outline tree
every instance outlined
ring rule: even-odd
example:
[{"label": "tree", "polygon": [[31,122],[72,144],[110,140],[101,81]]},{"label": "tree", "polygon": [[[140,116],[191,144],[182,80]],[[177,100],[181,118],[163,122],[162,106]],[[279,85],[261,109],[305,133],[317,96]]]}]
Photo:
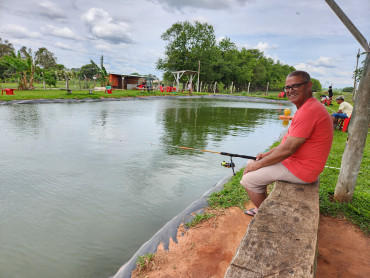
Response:
[{"label": "tree", "polygon": [[167,44],[165,48],[165,52],[166,58],[157,60],[157,69],[165,71],[164,75],[165,79],[174,80],[174,78],[171,72],[183,69],[197,71],[198,69],[198,62],[200,61],[202,68],[200,76],[203,81],[207,82],[211,82],[218,79],[218,72],[212,69],[217,65],[218,56],[219,52],[216,46],[216,41],[213,26],[206,23],[201,23],[197,21],[193,24],[187,21],[183,22],[178,22],[172,25],[161,37]]},{"label": "tree", "polygon": [[[16,51],[15,50],[13,46],[8,40],[4,40],[4,42],[0,37],[0,59],[5,55],[11,56],[12,53]],[[15,73],[13,72],[6,66],[2,64],[0,64],[0,78],[2,79]]]},{"label": "tree", "polygon": [[91,64],[95,65],[98,70],[98,74],[97,75],[99,81],[100,79],[101,85],[101,86],[105,86],[103,87],[110,85],[109,75],[106,70],[103,64],[103,54],[100,59],[100,69],[91,59]]},{"label": "tree", "polygon": [[13,46],[8,40],[4,40],[4,42],[0,37],[0,57],[4,57],[2,56],[6,55],[10,56],[15,50]]},{"label": "tree", "polygon": [[51,89],[51,86],[54,86],[55,87],[57,83],[57,79],[56,74],[52,71],[44,71],[43,73],[43,77],[46,85],[48,85]]},{"label": "tree", "polygon": [[44,47],[40,48],[39,48],[37,52],[35,54],[35,64],[39,66],[44,69],[49,69],[54,67],[57,65],[56,60],[57,60],[53,53],[48,50]]},{"label": "tree", "polygon": [[16,75],[18,79],[18,85],[20,90],[30,90],[34,89],[33,83],[35,71],[35,66],[32,54],[32,50],[28,49],[24,46],[19,50],[17,56],[13,51],[11,55],[5,55],[2,57],[1,64],[14,70]]},{"label": "tree", "polygon": [[82,78],[86,78],[84,77],[91,79],[99,73],[99,68],[95,63],[91,63],[86,65],[85,65],[81,67],[79,74]]},{"label": "tree", "polygon": [[311,79],[312,84],[313,82],[312,91],[317,92],[321,92],[322,90],[322,86],[319,80],[312,78]]}]

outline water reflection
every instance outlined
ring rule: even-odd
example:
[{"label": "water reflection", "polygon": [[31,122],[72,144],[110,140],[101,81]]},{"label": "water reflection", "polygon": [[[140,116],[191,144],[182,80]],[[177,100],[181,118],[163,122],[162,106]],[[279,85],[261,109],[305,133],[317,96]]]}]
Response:
[{"label": "water reflection", "polygon": [[41,121],[38,106],[32,105],[16,105],[13,107],[7,107],[7,112],[8,112],[6,116],[8,121],[12,124],[14,129],[19,131],[19,134],[23,137],[27,136],[27,132],[29,134],[38,135],[41,123]]},{"label": "water reflection", "polygon": [[[182,106],[166,108],[160,120],[163,121],[164,133],[161,137],[162,144],[172,146],[183,146],[200,149],[206,148],[209,141],[220,141],[224,140],[229,136],[244,135],[254,131],[255,127],[264,123],[268,119],[276,117],[277,113],[276,109],[270,110],[259,108],[246,107],[237,107],[225,106],[225,102],[213,101],[212,104],[208,101],[184,101]],[[171,155],[175,155],[188,154],[187,151],[170,147],[166,147],[166,152]]]}]

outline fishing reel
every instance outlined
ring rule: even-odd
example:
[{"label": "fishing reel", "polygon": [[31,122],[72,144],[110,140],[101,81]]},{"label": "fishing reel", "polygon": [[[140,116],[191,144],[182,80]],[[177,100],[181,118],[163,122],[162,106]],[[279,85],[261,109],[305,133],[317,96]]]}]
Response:
[{"label": "fishing reel", "polygon": [[233,173],[234,177],[236,175],[234,169],[235,165],[233,161],[232,162],[232,157],[230,157],[230,162],[223,161],[221,162],[221,166],[228,168],[232,168]]},{"label": "fishing reel", "polygon": [[223,161],[221,162],[221,166],[228,168],[236,167],[234,166],[236,165],[232,162],[229,162]]}]

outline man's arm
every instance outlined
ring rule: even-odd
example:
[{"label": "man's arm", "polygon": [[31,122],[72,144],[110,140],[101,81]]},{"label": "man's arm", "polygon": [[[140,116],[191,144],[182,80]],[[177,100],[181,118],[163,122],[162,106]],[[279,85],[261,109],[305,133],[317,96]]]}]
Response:
[{"label": "man's arm", "polygon": [[305,142],[306,138],[294,137],[288,136],[286,141],[282,144],[264,154],[261,154],[261,156],[257,156],[257,160],[253,162],[248,163],[243,173],[243,175],[249,172],[257,170],[260,168],[272,165],[280,162],[284,160],[296,152],[301,145]]}]

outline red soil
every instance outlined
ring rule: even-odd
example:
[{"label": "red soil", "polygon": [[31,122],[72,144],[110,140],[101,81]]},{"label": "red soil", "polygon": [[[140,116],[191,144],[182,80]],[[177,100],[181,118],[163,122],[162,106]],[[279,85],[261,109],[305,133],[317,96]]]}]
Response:
[{"label": "red soil", "polygon": [[[162,246],[159,246],[154,260],[150,262],[145,270],[136,269],[132,274],[132,278],[150,278],[154,277],[171,278],[184,277],[223,278],[227,268],[246,231],[251,218],[238,208],[229,208],[215,218],[210,219],[197,226],[185,231],[183,227],[179,228],[178,244],[171,241],[169,251],[164,251]],[[370,277],[370,239],[345,220],[327,217],[321,215],[319,227],[319,251],[317,273],[317,278],[345,277]],[[247,208],[251,208],[251,204]]]}]

